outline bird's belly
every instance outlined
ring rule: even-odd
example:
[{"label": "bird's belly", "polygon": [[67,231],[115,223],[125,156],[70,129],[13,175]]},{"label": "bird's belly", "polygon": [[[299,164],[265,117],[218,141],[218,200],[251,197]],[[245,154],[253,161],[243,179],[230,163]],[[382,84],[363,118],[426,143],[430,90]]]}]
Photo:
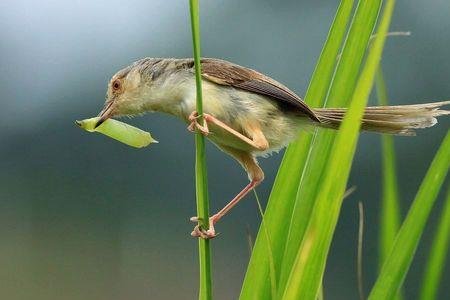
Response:
[{"label": "bird's belly", "polygon": [[[284,147],[297,136],[301,122],[298,115],[280,109],[276,102],[270,98],[257,94],[229,87],[220,86],[203,80],[203,108],[204,112],[213,116],[238,132],[250,138],[252,137],[246,132],[246,124],[257,124],[266,138],[269,144],[269,149],[265,151],[261,151],[253,147],[240,139],[228,131],[212,123],[208,123],[211,134],[207,136],[211,141],[219,145],[225,146],[253,153],[255,155],[263,155],[280,149]],[[195,108],[195,97],[191,97],[185,100],[185,119]]]}]

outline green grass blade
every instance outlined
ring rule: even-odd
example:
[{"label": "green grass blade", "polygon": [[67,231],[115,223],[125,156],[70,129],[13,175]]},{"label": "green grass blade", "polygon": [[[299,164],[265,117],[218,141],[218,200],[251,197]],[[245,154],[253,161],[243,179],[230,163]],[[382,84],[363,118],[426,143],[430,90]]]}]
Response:
[{"label": "green grass blade", "polygon": [[366,104],[372,88],[375,75],[381,56],[386,34],[389,26],[394,6],[394,0],[389,0],[386,5],[378,31],[378,36],[375,40],[370,50],[363,70],[357,84],[349,110],[344,119],[335,141],[329,162],[327,165],[324,178],[312,212],[310,221],[287,283],[282,299],[316,299],[325,267],[326,260],[339,213],[357,142],[359,133],[360,124]]},{"label": "green grass blade", "polygon": [[[205,141],[203,134],[195,134],[196,156],[196,178],[197,212],[200,222],[200,226],[207,229],[209,226],[209,206],[206,163]],[[196,86],[196,101],[197,111],[200,117],[199,122],[203,123],[202,112],[203,114],[202,95],[200,53],[199,13],[199,5],[198,0],[190,0],[190,9],[195,68]],[[200,279],[199,300],[207,300],[212,299],[211,258],[210,240],[198,238],[199,248]]]},{"label": "green grass blade", "polygon": [[428,217],[437,195],[448,171],[450,163],[450,130],[446,136],[429,169],[421,185],[414,201],[405,220],[402,225],[395,240],[391,251],[384,263],[379,276],[373,288],[369,297],[370,300],[392,299],[394,297],[401,286],[410,266]]},{"label": "green grass blade", "polygon": [[[359,298],[360,300],[364,300],[365,298],[364,287],[363,264],[363,249],[364,227],[364,208],[362,202],[358,202],[359,214],[359,223],[358,234],[357,257],[357,274],[358,288]],[[344,195],[344,200],[345,198],[345,193]]]},{"label": "green grass blade", "polygon": [[[279,291],[281,294],[290,274],[293,263],[296,257],[309,221],[311,212],[316,198],[319,191],[319,183],[322,179],[324,170],[328,162],[332,145],[335,137],[335,132],[330,130],[324,130],[318,132],[316,136],[301,179],[291,220],[285,253],[283,257],[282,272],[280,278]],[[327,106],[346,106],[350,99],[355,88],[361,65],[375,25],[381,3],[381,0],[375,1],[360,1],[355,13],[338,65],[327,100]]]},{"label": "green grass blade", "polygon": [[271,288],[271,295],[274,300],[276,296],[277,286],[276,277],[275,279],[276,273],[275,266],[273,257],[272,244],[270,236],[268,232],[266,224],[265,225],[264,214],[263,209],[258,195],[255,188],[253,190],[259,211],[262,219],[261,223],[261,227],[263,228],[265,234],[267,249],[268,256],[269,260],[269,264],[270,272],[269,272]]},{"label": "green grass blade", "polygon": [[[382,263],[388,255],[400,226],[400,215],[399,206],[398,187],[396,173],[395,151],[394,146],[393,137],[388,135],[381,135],[382,143],[383,167],[383,190],[381,214],[380,225],[380,262]],[[387,95],[384,81],[381,69],[377,72],[376,86],[377,94],[380,105],[387,105]]]},{"label": "green grass blade", "polygon": [[[311,135],[307,133],[301,133],[297,141],[291,144],[286,151],[275,181],[265,214],[264,219],[266,226],[271,238],[275,269],[279,270],[284,249],[293,203],[295,197],[303,166],[307,156],[311,139]],[[313,106],[321,106],[325,99],[334,70],[336,62],[335,58],[338,54],[346,31],[354,0],[343,0],[339,7],[312,77],[305,100]],[[269,258],[267,254],[267,242],[265,236],[265,231],[261,226],[257,237],[242,289],[240,299],[270,299],[271,292]]]},{"label": "green grass blade", "polygon": [[420,296],[420,300],[430,300],[437,299],[437,293],[446,258],[448,255],[450,240],[450,187],[447,192],[447,196],[434,239],[425,272],[422,281],[422,288]]},{"label": "green grass blade", "polygon": [[319,289],[319,294],[318,292],[317,300],[324,300],[324,296],[323,285],[321,285]]},{"label": "green grass blade", "polygon": [[[381,204],[379,250],[379,256],[380,268],[389,253],[400,226],[400,214],[398,190],[394,141],[392,136],[388,135],[382,135],[381,138],[383,162],[382,161],[383,181],[383,192]],[[376,82],[376,89],[379,105],[388,106],[386,87],[382,71],[380,67],[377,73]],[[395,299],[399,300],[403,298],[400,291]]]}]

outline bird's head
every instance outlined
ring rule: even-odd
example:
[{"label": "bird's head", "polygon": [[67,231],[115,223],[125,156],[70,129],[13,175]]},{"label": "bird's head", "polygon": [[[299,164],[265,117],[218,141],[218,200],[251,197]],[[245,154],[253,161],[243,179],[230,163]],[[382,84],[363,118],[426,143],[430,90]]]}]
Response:
[{"label": "bird's head", "polygon": [[100,119],[97,124],[96,127],[103,123],[106,119],[117,116],[132,116],[145,113],[145,112],[158,110],[162,106],[169,105],[168,99],[174,95],[170,95],[172,89],[168,84],[169,75],[173,74],[172,68],[168,68],[169,62],[163,59],[149,58],[145,58],[134,63],[116,73],[111,79],[108,85],[107,95],[104,108],[99,115]]}]

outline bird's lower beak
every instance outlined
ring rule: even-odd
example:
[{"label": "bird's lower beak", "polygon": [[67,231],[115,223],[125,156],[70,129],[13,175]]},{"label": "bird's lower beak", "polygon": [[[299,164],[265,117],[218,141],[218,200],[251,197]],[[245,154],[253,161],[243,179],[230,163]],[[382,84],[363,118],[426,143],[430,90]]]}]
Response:
[{"label": "bird's lower beak", "polygon": [[102,111],[99,113],[98,117],[100,117],[100,118],[97,122],[94,128],[96,128],[102,124],[105,121],[112,116],[113,108],[113,101],[108,101]]}]

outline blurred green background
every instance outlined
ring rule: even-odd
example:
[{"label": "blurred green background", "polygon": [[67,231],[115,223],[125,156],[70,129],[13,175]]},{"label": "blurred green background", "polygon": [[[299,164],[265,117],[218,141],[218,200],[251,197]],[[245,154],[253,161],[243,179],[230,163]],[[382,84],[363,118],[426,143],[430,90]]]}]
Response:
[{"label": "blurred green background", "polygon": [[[59,1],[3,0],[0,4],[0,116],[0,299],[68,299],[195,299],[197,291],[197,242],[189,234],[194,225],[187,220],[195,214],[194,191],[194,152],[193,137],[177,119],[155,114],[129,120],[131,124],[150,131],[161,142],[146,149],[132,149],[105,137],[84,132],[74,125],[73,120],[96,115],[102,107],[109,78],[119,69],[142,57],[188,57],[192,55],[188,8],[188,1]],[[280,81],[303,96],[339,1],[307,1],[230,0],[201,2],[202,56],[223,58],[258,70]],[[401,104],[450,99],[450,2],[445,0],[398,1],[391,31],[412,31],[411,37],[389,38],[384,54],[383,65],[391,103]],[[358,217],[357,201],[363,201],[366,210],[364,252],[365,288],[370,289],[377,272],[377,243],[380,189],[380,140],[378,135],[363,133],[361,137],[350,181],[358,190],[345,201],[334,239],[324,281],[325,297],[331,299],[357,299],[356,264],[356,245]],[[248,260],[247,227],[254,238],[260,221],[255,201],[251,195],[216,227],[222,234],[213,243],[214,294],[216,299],[237,299]],[[450,123],[447,117],[437,127],[419,132],[418,137],[396,137],[403,214],[407,210],[434,154]],[[218,210],[247,183],[246,175],[238,164],[209,144],[208,161],[212,212]],[[405,284],[407,300],[415,298],[443,198],[442,192]],[[258,190],[262,199],[266,199],[282,155],[260,160],[268,178]],[[449,298],[449,285],[441,287],[440,298]],[[450,265],[447,261],[443,281],[450,281]]]}]

